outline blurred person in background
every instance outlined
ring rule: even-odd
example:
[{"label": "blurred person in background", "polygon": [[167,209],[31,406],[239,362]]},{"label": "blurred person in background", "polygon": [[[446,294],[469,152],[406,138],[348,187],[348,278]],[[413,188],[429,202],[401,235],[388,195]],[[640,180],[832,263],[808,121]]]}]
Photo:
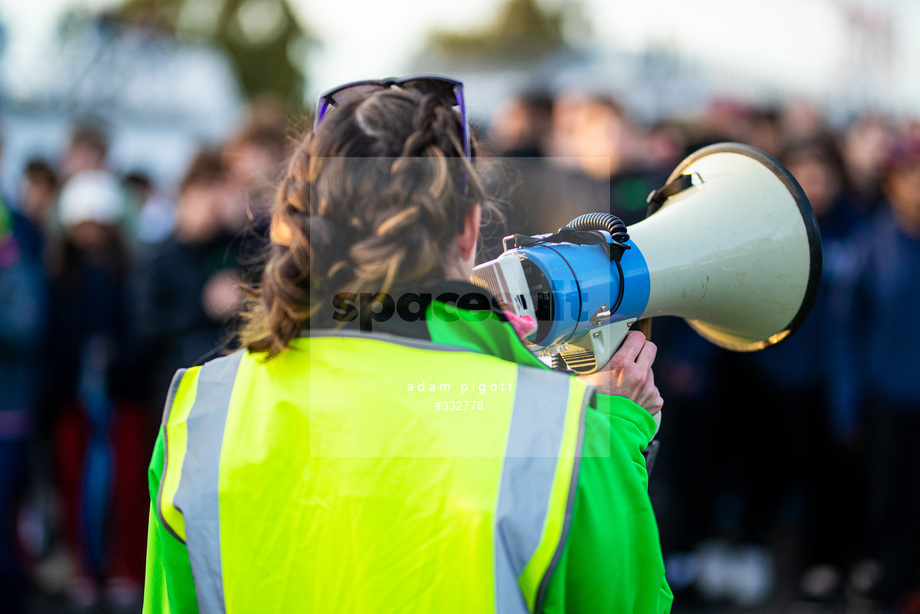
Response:
[{"label": "blurred person in background", "polygon": [[543,157],[547,155],[548,143],[552,135],[553,109],[553,100],[550,94],[539,91],[532,91],[513,98],[501,105],[490,123],[489,144],[496,156],[512,158],[520,158]]},{"label": "blurred person in background", "polygon": [[[862,217],[854,204],[847,171],[833,134],[824,133],[788,141],[778,158],[799,182],[813,209],[819,225],[823,247],[823,268],[820,288],[808,319],[793,337],[769,350],[741,357],[753,370],[750,390],[760,391],[752,401],[758,409],[748,412],[752,420],[750,436],[754,440],[756,431],[776,433],[774,438],[759,437],[749,457],[751,476],[757,475],[757,467],[771,466],[779,471],[775,478],[780,491],[761,493],[748,502],[752,505],[778,506],[791,496],[801,500],[798,524],[798,567],[802,597],[825,601],[843,598],[844,572],[863,553],[861,532],[864,495],[861,486],[856,436],[859,426],[852,404],[842,402],[839,362],[844,341],[839,326],[841,305],[835,301],[851,268],[852,233]],[[769,472],[761,484],[770,487]]]},{"label": "blurred person in background", "polygon": [[502,250],[501,239],[510,233],[537,234],[556,230],[561,210],[583,209],[587,204],[578,207],[579,198],[593,194],[589,180],[565,164],[571,160],[549,159],[544,157],[552,151],[554,102],[549,94],[537,92],[523,92],[502,103],[489,123],[488,140],[483,146],[500,160],[485,175],[490,184],[501,185],[504,192],[498,198],[503,204],[501,220],[497,218],[485,220],[481,235],[483,260],[497,256]]},{"label": "blurred person in background", "polygon": [[74,126],[67,146],[60,158],[59,165],[60,173],[63,178],[67,179],[80,172],[91,170],[102,170],[106,169],[109,143],[108,134],[99,122],[84,121]]},{"label": "blurred person in background", "polygon": [[887,606],[898,605],[911,612],[920,610],[920,448],[920,380],[917,376],[917,367],[920,363],[920,321],[917,317],[917,306],[920,302],[920,137],[902,135],[890,150],[882,176],[882,185],[887,204],[878,210],[855,242],[860,257],[853,287],[852,311],[848,328],[853,348],[866,348],[862,351],[851,350],[850,380],[861,385],[860,392],[868,413],[867,442],[870,503],[870,551],[875,564],[864,566],[865,576],[860,583],[876,599]]},{"label": "blurred person in background", "polygon": [[781,110],[770,106],[754,106],[748,112],[746,131],[742,138],[741,142],[755,147],[777,158],[781,156],[783,146],[786,141],[782,129]]},{"label": "blurred person in background", "polygon": [[586,103],[587,95],[577,90],[566,90],[555,94],[552,112],[552,129],[547,145],[547,156],[559,159],[554,162],[561,165],[577,167],[576,152],[576,118],[581,108]]},{"label": "blurred person in background", "polygon": [[[553,106],[552,133],[546,146],[549,152],[548,165],[532,164],[536,170],[526,175],[518,192],[512,199],[514,211],[508,216],[510,231],[528,234],[553,232],[584,212],[609,212],[630,224],[644,219],[647,207],[646,199],[649,193],[661,186],[666,175],[661,176],[657,169],[650,169],[643,159],[641,130],[633,124],[623,107],[609,98],[566,90],[558,95]],[[504,129],[496,123],[492,130],[500,135]]]},{"label": "blurred person in background", "polygon": [[[852,234],[861,217],[854,206],[843,161],[833,135],[823,134],[789,141],[779,152],[779,159],[800,183],[813,208],[821,230],[824,250],[822,282],[809,318],[793,337],[764,351],[740,355],[710,348],[678,323],[656,322],[655,338],[662,349],[658,383],[673,401],[671,426],[677,434],[664,427],[661,440],[670,446],[661,455],[658,478],[676,501],[663,497],[663,544],[676,549],[669,560],[672,588],[693,584],[707,600],[728,600],[741,607],[759,606],[772,597],[781,576],[794,573],[802,599],[839,603],[843,598],[845,573],[864,552],[861,511],[866,497],[861,489],[857,418],[851,403],[844,403],[839,361],[842,354],[840,291],[847,285],[852,265]],[[777,552],[774,547],[790,529],[796,538],[793,552]],[[702,442],[721,441],[717,455],[694,444],[694,432]],[[677,454],[675,468],[668,463],[668,454]]]},{"label": "blurred person in background", "polygon": [[129,255],[121,225],[124,215],[124,197],[117,179],[105,171],[91,170],[77,173],[64,184],[58,206],[62,233],[53,261],[43,389],[47,393],[43,430],[54,445],[61,510],[60,528],[74,568],[69,594],[74,605],[85,608],[98,604],[104,592],[114,605],[135,604],[139,598],[138,548],[143,559],[143,527],[138,531],[134,508],[138,495],[131,491],[137,477],[143,474],[143,454],[149,444],[142,439],[142,417],[136,405],[136,381],[133,376],[135,344],[131,341],[127,278]]},{"label": "blurred person in background", "polygon": [[715,98],[708,103],[701,116],[693,122],[689,140],[688,154],[706,146],[722,142],[745,142],[750,130],[750,125],[749,121],[751,109],[749,105],[729,98]]},{"label": "blurred person in background", "polygon": [[244,195],[242,213],[249,213],[235,220],[231,225],[234,231],[251,221],[259,226],[264,226],[270,216],[273,199],[273,190],[282,174],[291,149],[291,143],[287,136],[287,118],[283,103],[272,98],[262,98],[253,102],[242,128],[224,148],[224,157],[229,180],[235,188],[241,190]]},{"label": "blurred person in background", "polygon": [[251,106],[248,119],[238,134],[226,145],[224,152],[227,180],[238,193],[238,197],[226,200],[226,206],[223,214],[226,231],[231,235],[233,252],[240,266],[243,277],[248,283],[257,281],[261,273],[260,266],[268,244],[268,228],[275,187],[289,156],[291,144],[287,136],[287,118],[283,103],[272,98],[264,98],[255,101]]},{"label": "blurred person in background", "polygon": [[145,172],[136,171],[126,175],[123,180],[125,191],[132,201],[135,209],[134,235],[142,245],[158,244],[164,241],[172,234],[175,224],[175,212],[173,203],[159,192],[151,179]]},{"label": "blurred person in background", "polygon": [[[43,296],[47,296],[50,286],[48,267],[51,249],[60,234],[56,213],[59,184],[56,171],[43,159],[33,158],[27,161],[19,183],[18,204],[20,211],[13,216],[13,227],[24,257],[31,262],[37,281],[41,286]],[[52,546],[59,546],[54,539],[55,515],[57,509],[55,503],[55,473],[51,441],[40,427],[30,442],[29,483],[20,519],[21,533],[35,583],[43,589],[49,588],[42,572],[48,567],[45,563],[51,559]],[[39,342],[34,350],[37,365],[42,368],[49,362],[47,343]],[[58,560],[65,560],[62,549],[57,548]],[[36,402],[36,416],[41,415],[41,404]],[[44,327],[47,315],[43,310],[40,315]],[[39,425],[43,423],[42,418],[37,418]]]},{"label": "blurred person in background", "polygon": [[641,132],[638,126],[634,125],[623,106],[609,98],[595,96],[587,98],[582,105],[574,110],[571,124],[573,153],[583,173],[598,182],[609,191],[608,203],[596,203],[602,207],[593,211],[606,211],[618,217],[628,225],[644,220],[647,208],[646,199],[649,193],[662,186],[666,178],[650,172],[645,166],[641,157]]},{"label": "blurred person in background", "polygon": [[57,173],[45,160],[34,158],[27,161],[21,180],[18,205],[27,222],[20,233],[23,248],[38,262],[42,262],[46,256],[45,249],[49,233],[53,232],[52,227],[59,185]]},{"label": "blurred person in background", "polygon": [[687,148],[687,136],[685,128],[677,122],[665,120],[656,123],[647,129],[642,138],[642,163],[649,169],[658,176],[668,177],[685,155]]},{"label": "blurred person in background", "polygon": [[[714,504],[721,493],[722,477],[726,460],[721,446],[712,445],[714,441],[725,441],[731,434],[726,432],[721,410],[714,400],[718,398],[717,391],[723,384],[716,361],[723,351],[703,338],[680,318],[655,318],[651,335],[659,350],[656,366],[656,383],[664,398],[668,399],[668,417],[657,436],[660,446],[649,487],[649,492],[659,524],[668,582],[674,592],[676,603],[690,603],[700,593],[699,585],[706,581],[700,572],[706,562],[701,553],[710,553],[713,538],[722,536]],[[717,591],[716,599],[731,598],[734,590],[724,586]],[[735,556],[734,569],[740,569],[740,556]]]},{"label": "blurred person in background", "polygon": [[176,217],[173,235],[162,243],[152,247],[135,269],[137,328],[145,348],[145,371],[148,375],[148,392],[160,408],[172,374],[180,367],[197,364],[212,357],[226,339],[222,336],[242,297],[238,288],[239,271],[224,223],[226,212],[232,208],[242,208],[238,192],[231,183],[224,157],[217,150],[202,150],[192,161],[181,183],[176,205]]},{"label": "blurred person in background", "polygon": [[0,494],[0,609],[11,614],[23,613],[26,582],[16,536],[19,497],[23,494],[26,483],[29,446],[37,403],[40,364],[38,352],[44,324],[44,284],[39,266],[25,254],[13,232],[11,214],[0,201],[0,297],[0,378]]},{"label": "blurred person in background", "polygon": [[881,175],[894,135],[888,121],[879,115],[868,114],[859,117],[844,130],[842,150],[857,200],[857,205],[865,212],[872,212],[885,201],[881,183]]},{"label": "blurred person in background", "polygon": [[810,101],[803,99],[792,99],[783,104],[780,110],[779,117],[783,142],[821,135],[831,131],[818,107]]},{"label": "blurred person in background", "polygon": [[815,115],[812,107],[795,102],[785,106],[777,107],[767,104],[758,105],[729,98],[716,98],[709,103],[701,117],[691,126],[688,153],[716,143],[725,142],[738,142],[753,146],[777,158],[784,144],[789,140],[813,135],[824,130],[821,118]]}]

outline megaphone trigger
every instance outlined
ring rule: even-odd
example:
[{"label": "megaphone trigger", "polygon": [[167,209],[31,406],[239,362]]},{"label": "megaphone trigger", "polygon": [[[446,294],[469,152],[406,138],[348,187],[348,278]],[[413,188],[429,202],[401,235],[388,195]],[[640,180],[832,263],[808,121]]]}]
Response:
[{"label": "megaphone trigger", "polygon": [[613,354],[620,348],[636,319],[619,321],[601,325],[579,340],[568,342],[568,349],[559,353],[570,370],[579,374],[591,373],[598,370],[608,363]]},{"label": "megaphone trigger", "polygon": [[652,332],[652,318],[639,319],[632,328],[641,332],[642,332],[646,339],[651,340]]}]

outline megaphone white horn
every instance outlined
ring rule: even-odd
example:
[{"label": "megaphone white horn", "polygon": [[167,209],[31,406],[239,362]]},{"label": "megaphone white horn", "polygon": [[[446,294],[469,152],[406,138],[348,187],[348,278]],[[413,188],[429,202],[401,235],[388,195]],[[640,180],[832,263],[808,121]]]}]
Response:
[{"label": "megaphone white horn", "polygon": [[781,342],[798,329],[809,314],[819,287],[822,267],[821,239],[815,215],[803,191],[789,172],[768,154],[747,145],[724,143],[703,148],[686,158],[670,176],[668,184],[680,177],[691,176],[693,186],[668,198],[656,213],[629,228],[630,237],[641,249],[649,269],[650,285],[649,302],[641,318],[668,315],[683,317],[703,337],[727,350],[756,351]]},{"label": "megaphone white horn", "polygon": [[489,289],[506,309],[535,318],[539,327],[526,340],[539,355],[561,355],[570,369],[583,374],[604,366],[636,319],[669,315],[685,318],[700,335],[719,346],[736,351],[756,351],[781,342],[798,329],[810,312],[820,281],[822,262],[821,240],[815,216],[802,189],[788,171],[768,154],[747,145],[724,143],[702,148],[679,164],[664,187],[648,197],[659,209],[645,220],[627,228],[616,217],[605,214],[582,215],[555,234],[506,237],[506,251],[496,259],[474,268],[473,281]]}]

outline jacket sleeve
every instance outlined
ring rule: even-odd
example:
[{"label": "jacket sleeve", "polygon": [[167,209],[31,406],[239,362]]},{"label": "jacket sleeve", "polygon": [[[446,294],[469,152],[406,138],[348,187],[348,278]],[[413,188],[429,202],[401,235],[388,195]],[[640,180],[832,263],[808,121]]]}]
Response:
[{"label": "jacket sleeve", "polygon": [[198,607],[191,567],[186,546],[166,529],[156,510],[159,486],[162,476],[164,453],[164,438],[162,430],[157,439],[149,470],[149,482],[151,505],[149,521],[143,609],[143,614],[198,614]]},{"label": "jacket sleeve", "polygon": [[655,516],[647,493],[648,477],[642,453],[655,433],[655,422],[645,409],[624,398],[597,394],[596,407],[586,411],[584,439],[575,499],[567,541],[546,593],[543,612],[547,614],[614,613],[654,613],[670,611],[673,596],[667,584]]}]

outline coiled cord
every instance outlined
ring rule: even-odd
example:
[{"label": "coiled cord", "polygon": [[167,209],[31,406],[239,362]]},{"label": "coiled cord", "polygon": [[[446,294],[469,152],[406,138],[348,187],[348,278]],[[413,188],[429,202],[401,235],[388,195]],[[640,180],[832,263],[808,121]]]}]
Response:
[{"label": "coiled cord", "polygon": [[575,230],[587,231],[598,230],[603,230],[609,232],[614,242],[622,244],[626,243],[629,239],[629,237],[626,224],[617,216],[607,213],[594,212],[581,215],[569,222],[566,226]]}]

